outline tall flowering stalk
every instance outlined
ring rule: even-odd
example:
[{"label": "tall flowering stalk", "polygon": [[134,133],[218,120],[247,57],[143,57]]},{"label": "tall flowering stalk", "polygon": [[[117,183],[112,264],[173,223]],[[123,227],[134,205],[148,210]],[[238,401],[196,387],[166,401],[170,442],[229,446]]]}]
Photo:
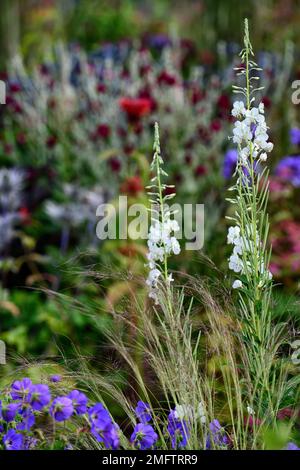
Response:
[{"label": "tall flowering stalk", "polygon": [[272,415],[276,412],[272,404],[275,398],[271,396],[270,387],[272,373],[272,365],[270,359],[276,347],[276,334],[271,322],[271,308],[272,276],[269,270],[270,249],[267,244],[269,226],[267,210],[268,198],[268,171],[265,165],[268,153],[272,151],[273,145],[268,139],[268,128],[265,120],[263,103],[255,104],[255,94],[263,88],[257,86],[259,68],[253,59],[254,54],[250,40],[247,20],[245,20],[244,49],[240,53],[242,64],[237,70],[239,76],[245,80],[245,87],[235,86],[233,91],[242,95],[244,100],[234,102],[232,114],[236,119],[233,132],[233,142],[237,144],[239,157],[235,174],[236,178],[236,183],[231,189],[235,196],[229,200],[235,207],[234,217],[227,217],[235,223],[229,228],[227,242],[233,246],[233,252],[229,259],[229,268],[234,271],[237,277],[232,286],[239,290],[239,301],[242,317],[242,334],[247,347],[249,362],[249,372],[252,386],[251,395],[251,406],[261,413],[265,411],[267,405]]},{"label": "tall flowering stalk", "polygon": [[169,208],[168,203],[175,195],[174,193],[166,194],[167,188],[174,188],[174,186],[167,185],[163,182],[163,178],[168,176],[162,167],[164,162],[161,155],[158,124],[155,122],[154,152],[151,169],[155,176],[151,180],[151,185],[148,186],[151,206],[151,224],[148,237],[148,245],[149,251],[147,257],[150,271],[146,282],[150,290],[149,295],[158,304],[158,294],[160,282],[164,283],[169,290],[171,281],[173,281],[172,276],[168,271],[168,257],[172,254],[180,254],[180,246],[174,234],[179,230],[179,226],[176,220],[171,218],[175,213]]}]

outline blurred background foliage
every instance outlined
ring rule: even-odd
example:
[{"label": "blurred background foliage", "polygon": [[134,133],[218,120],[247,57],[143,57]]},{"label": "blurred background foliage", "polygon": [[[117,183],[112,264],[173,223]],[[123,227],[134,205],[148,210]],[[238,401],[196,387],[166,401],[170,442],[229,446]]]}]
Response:
[{"label": "blurred background foliage", "polygon": [[27,61],[38,61],[52,43],[58,41],[77,42],[89,51],[95,48],[104,42],[111,42],[131,38],[137,38],[147,34],[173,34],[194,40],[200,49],[207,50],[214,48],[217,41],[221,40],[232,42],[240,42],[240,26],[245,17],[249,18],[253,32],[253,44],[255,48],[280,49],[285,40],[299,41],[300,32],[299,25],[300,17],[299,0],[246,0],[125,0],[1,0],[1,58],[2,62],[15,53],[19,46]]}]

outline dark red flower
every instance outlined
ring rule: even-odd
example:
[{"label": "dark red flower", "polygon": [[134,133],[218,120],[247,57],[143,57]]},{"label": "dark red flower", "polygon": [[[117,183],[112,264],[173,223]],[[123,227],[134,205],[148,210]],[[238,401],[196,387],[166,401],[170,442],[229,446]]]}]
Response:
[{"label": "dark red flower", "polygon": [[112,157],[108,160],[108,164],[113,172],[119,172],[121,168],[121,163],[119,159],[115,156],[113,157]]},{"label": "dark red flower", "polygon": [[191,164],[193,160],[192,156],[190,154],[186,154],[184,158],[185,162],[187,165],[191,165]]},{"label": "dark red flower", "polygon": [[213,132],[217,132],[221,130],[222,124],[221,126],[221,121],[218,119],[214,119],[211,123],[210,127]]},{"label": "dark red flower", "polygon": [[11,83],[9,87],[10,92],[13,93],[17,93],[21,91],[21,86],[17,83]]},{"label": "dark red flower", "polygon": [[198,133],[199,137],[204,143],[208,143],[210,140],[210,134],[206,128],[201,126],[201,127],[198,128]]},{"label": "dark red flower", "polygon": [[177,82],[176,77],[165,71],[162,71],[157,78],[157,81],[159,85],[163,85],[174,86],[176,83]]},{"label": "dark red flower", "polygon": [[111,133],[110,127],[106,124],[101,124],[97,126],[95,133],[95,137],[98,138],[102,138],[107,139],[110,135],[110,131]]},{"label": "dark red flower", "polygon": [[134,150],[134,146],[131,144],[127,144],[125,145],[124,145],[123,149],[125,154],[128,155],[130,155]]},{"label": "dark red flower", "polygon": [[141,66],[139,72],[141,77],[145,77],[151,70],[151,66],[149,64],[145,64]]},{"label": "dark red flower", "polygon": [[52,135],[50,135],[47,139],[46,144],[49,149],[50,149],[54,148],[55,144],[56,146],[57,140],[56,136]]},{"label": "dark red flower", "polygon": [[96,91],[99,93],[105,93],[106,89],[106,86],[102,83],[98,83],[96,87]]},{"label": "dark red flower", "polygon": [[270,107],[272,103],[269,97],[268,96],[264,96],[262,99],[262,102],[266,108],[269,108]]},{"label": "dark red flower", "polygon": [[196,88],[195,87],[192,91],[192,94],[191,98],[192,104],[196,105],[198,103],[203,100],[205,96],[205,92],[200,89]]},{"label": "dark red flower", "polygon": [[225,112],[229,111],[231,109],[231,105],[230,98],[225,94],[224,94],[220,96],[217,102],[217,105],[219,109],[222,113]]},{"label": "dark red flower", "polygon": [[200,164],[201,165],[199,165],[195,168],[194,173],[196,177],[203,176],[207,174],[207,170],[205,166]]},{"label": "dark red flower", "polygon": [[136,176],[128,177],[121,186],[120,191],[121,189],[121,192],[132,196],[136,196],[136,195],[144,190],[144,187],[141,179],[137,174]]},{"label": "dark red flower", "polygon": [[129,119],[138,119],[145,115],[149,114],[149,113],[151,109],[151,102],[149,99],[145,98],[128,98],[124,97],[119,100],[119,104],[121,109],[126,113]]}]

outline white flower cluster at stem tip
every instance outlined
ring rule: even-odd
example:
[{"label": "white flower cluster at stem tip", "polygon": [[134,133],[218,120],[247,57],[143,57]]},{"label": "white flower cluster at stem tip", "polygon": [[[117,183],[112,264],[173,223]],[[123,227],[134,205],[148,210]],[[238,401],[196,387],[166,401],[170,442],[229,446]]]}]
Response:
[{"label": "white flower cluster at stem tip", "polygon": [[253,159],[264,163],[267,159],[267,153],[271,152],[273,148],[273,144],[268,141],[269,137],[267,132],[268,128],[266,124],[264,113],[264,104],[261,102],[258,107],[253,107],[247,110],[243,101],[236,101],[233,105],[232,114],[237,120],[235,123],[233,133],[233,142],[239,145],[239,156],[242,164],[247,167],[249,163],[250,151]]},{"label": "white flower cluster at stem tip", "polygon": [[[158,220],[152,219],[152,223],[150,227],[148,238],[148,245],[149,251],[147,255],[148,263],[150,270],[146,283],[150,289],[149,297],[153,298],[156,302],[157,298],[156,293],[160,275],[161,277],[160,263],[164,263],[165,256],[169,256],[172,254],[178,255],[180,252],[180,246],[174,234],[176,232],[180,229],[177,220],[170,220],[170,212],[165,212],[165,220],[162,222]],[[173,279],[170,273],[167,279],[170,283]]]}]

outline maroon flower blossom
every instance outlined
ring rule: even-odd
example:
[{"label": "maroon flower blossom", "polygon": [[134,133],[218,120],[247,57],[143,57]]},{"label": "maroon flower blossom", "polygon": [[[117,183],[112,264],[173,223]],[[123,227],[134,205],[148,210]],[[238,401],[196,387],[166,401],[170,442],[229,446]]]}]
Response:
[{"label": "maroon flower blossom", "polygon": [[138,175],[132,177],[128,177],[121,186],[120,190],[121,190],[122,193],[125,193],[132,196],[136,196],[136,195],[144,190],[144,186],[141,179]]},{"label": "maroon flower blossom", "polygon": [[172,75],[166,71],[162,71],[157,78],[157,81],[159,85],[161,85],[174,86],[177,82],[176,77]]},{"label": "maroon flower blossom", "polygon": [[198,177],[203,176],[207,174],[207,169],[203,164],[202,166],[201,164],[197,166],[194,171],[195,176]]}]

